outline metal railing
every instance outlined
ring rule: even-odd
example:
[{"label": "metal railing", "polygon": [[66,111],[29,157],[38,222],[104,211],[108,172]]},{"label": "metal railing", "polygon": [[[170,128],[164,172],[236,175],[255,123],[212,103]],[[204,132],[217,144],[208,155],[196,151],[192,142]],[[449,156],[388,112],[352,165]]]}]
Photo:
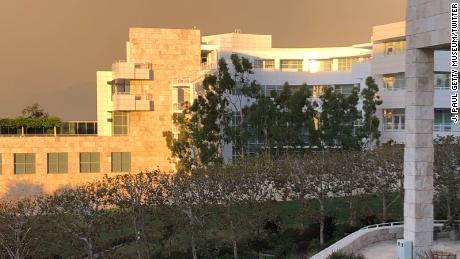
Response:
[{"label": "metal railing", "polygon": [[44,136],[42,137],[51,136],[97,136],[97,121],[69,121],[67,122],[62,122],[60,127],[36,127],[30,128],[24,127],[18,128],[4,127],[0,127],[0,137],[23,137]]},{"label": "metal railing", "polygon": [[181,75],[171,79],[170,84],[174,85],[178,85],[182,84],[187,85],[196,83],[204,79],[205,75],[211,73],[217,69],[217,64],[215,63],[202,63],[200,66],[200,70],[198,71],[194,71]]},{"label": "metal railing", "polygon": [[452,123],[434,123],[433,126],[433,132],[460,132],[460,126],[456,125]]},{"label": "metal railing", "polygon": [[[384,228],[401,228],[404,226],[404,222],[400,221],[395,222],[381,223],[367,226],[360,229],[346,236],[340,240],[323,250],[311,257],[311,258],[318,259],[328,258],[328,256],[334,252],[342,249],[350,245],[352,241],[356,240],[359,237],[371,231]],[[433,220],[433,227],[436,228],[442,227],[446,223],[450,221],[445,220]],[[455,220],[450,222],[460,224],[460,220]]]},{"label": "metal railing", "polygon": [[153,100],[153,98],[152,94],[142,94],[127,92],[116,92],[111,95],[115,96],[119,95],[123,95],[127,96],[130,95],[134,96],[135,100]]}]

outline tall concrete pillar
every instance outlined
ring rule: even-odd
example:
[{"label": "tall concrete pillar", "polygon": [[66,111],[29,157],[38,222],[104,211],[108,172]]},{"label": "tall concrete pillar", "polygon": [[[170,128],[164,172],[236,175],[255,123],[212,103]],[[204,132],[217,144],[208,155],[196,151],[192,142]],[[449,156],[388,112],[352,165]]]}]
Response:
[{"label": "tall concrete pillar", "polygon": [[407,44],[406,59],[406,142],[404,160],[405,189],[404,212],[404,238],[413,242],[413,253],[414,257],[432,248],[433,238],[433,165],[434,156],[433,151],[433,134],[432,129],[434,113],[433,104],[433,93],[434,89],[433,70],[434,49],[450,50],[450,11],[452,2],[458,2],[458,0],[407,0],[406,21],[406,40]]},{"label": "tall concrete pillar", "polygon": [[414,259],[417,255],[432,249],[433,235],[433,121],[434,115],[433,102],[434,82],[433,78],[434,60],[434,54],[433,49],[410,49],[409,45],[406,54],[406,137],[404,160],[404,186],[405,190],[404,205],[404,238],[413,242]]}]

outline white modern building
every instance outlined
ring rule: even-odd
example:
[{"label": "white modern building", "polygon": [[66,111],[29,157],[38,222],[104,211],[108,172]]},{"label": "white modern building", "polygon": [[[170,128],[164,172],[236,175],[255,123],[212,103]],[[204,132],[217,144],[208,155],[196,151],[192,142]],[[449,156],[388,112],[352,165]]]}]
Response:
[{"label": "white modern building", "polygon": [[[248,59],[254,64],[254,78],[261,85],[267,95],[271,91],[280,91],[284,83],[288,82],[291,87],[301,86],[305,84],[311,88],[314,97],[318,97],[322,92],[323,86],[333,86],[336,90],[345,94],[350,93],[353,87],[359,87],[361,91],[365,87],[365,79],[371,75],[376,81],[380,90],[379,96],[383,102],[376,113],[381,120],[380,126],[382,142],[394,141],[402,144],[405,140],[405,95],[406,91],[405,74],[405,55],[406,43],[405,22],[398,22],[374,27],[371,42],[347,47],[319,48],[272,48],[272,35],[263,35],[245,34],[238,32],[202,37],[202,50],[203,62],[210,64],[223,57],[228,61],[231,54],[235,53]],[[434,80],[435,89],[434,106],[435,118],[433,128],[433,136],[460,135],[460,127],[452,123],[450,119],[450,57],[448,51],[435,51]],[[226,149],[226,157],[230,156],[232,152]]]}]

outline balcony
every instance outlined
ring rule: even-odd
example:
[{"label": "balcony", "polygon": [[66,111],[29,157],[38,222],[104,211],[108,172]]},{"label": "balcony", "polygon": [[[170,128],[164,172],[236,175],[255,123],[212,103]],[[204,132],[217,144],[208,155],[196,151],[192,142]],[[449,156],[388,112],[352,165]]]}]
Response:
[{"label": "balcony", "polygon": [[122,79],[143,80],[153,80],[153,71],[151,63],[130,63],[122,61],[118,61],[112,65],[112,73],[113,79]]},{"label": "balcony", "polygon": [[[459,125],[452,123],[434,123],[433,126],[433,132],[438,133],[449,133],[460,132],[460,125]],[[457,135],[456,133],[455,135]]]},{"label": "balcony", "polygon": [[31,128],[21,127],[17,128],[13,127],[0,127],[0,137],[12,137],[47,136],[97,136],[97,121],[68,121],[66,122],[62,122],[59,127],[35,127]]},{"label": "balcony", "polygon": [[116,93],[112,95],[113,111],[154,111],[154,106],[153,99],[151,95],[145,95],[126,93]]}]

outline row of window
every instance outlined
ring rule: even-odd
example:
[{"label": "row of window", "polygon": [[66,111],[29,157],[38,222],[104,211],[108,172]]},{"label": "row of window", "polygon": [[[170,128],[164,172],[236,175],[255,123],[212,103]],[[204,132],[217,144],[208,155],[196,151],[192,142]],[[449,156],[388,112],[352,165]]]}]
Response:
[{"label": "row of window", "polygon": [[[321,72],[330,71],[334,70],[333,65],[336,61],[337,67],[336,71],[351,71],[353,63],[367,61],[370,57],[368,56],[359,56],[355,57],[345,57],[341,58],[327,59],[309,60],[309,65],[308,69],[304,69],[303,64],[304,59],[281,59],[279,65],[281,71],[290,72],[300,72],[305,70],[309,70],[311,72]],[[275,68],[275,59],[255,59],[253,63],[254,64],[254,68],[261,69],[268,71],[273,71]]]},{"label": "row of window", "polygon": [[406,42],[405,40],[401,40],[399,41],[385,42],[384,45],[384,55],[393,55],[400,54],[404,52],[406,48]]},{"label": "row of window", "polygon": [[[399,108],[397,109],[384,109],[383,114],[384,122],[383,120],[384,127],[384,131],[401,131],[405,130],[405,108]],[[452,115],[449,109],[435,109],[434,114],[435,112],[433,127],[433,132],[446,132],[457,131],[457,128],[455,128],[451,120]]]},{"label": "row of window", "polygon": [[70,121],[68,122],[64,122],[58,127],[26,127],[22,128],[12,127],[0,127],[0,135],[55,135],[97,135],[97,122],[86,122]]},{"label": "row of window", "polygon": [[[31,174],[35,173],[35,153],[14,153],[14,174]],[[47,173],[51,174],[58,173],[68,173],[68,153],[64,152],[58,152],[54,153],[47,153]],[[100,172],[100,152],[79,152],[79,171],[82,173],[95,173]],[[131,152],[111,152],[111,172],[129,172],[131,169]],[[2,157],[0,153],[0,173],[2,173]]]},{"label": "row of window", "polygon": [[[328,87],[333,87],[335,91],[342,94],[346,96],[351,94],[353,90],[354,87],[359,87],[353,84],[343,84],[341,85],[308,85],[307,87],[311,92],[313,97],[320,97],[323,93],[325,88]],[[271,96],[272,92],[276,92],[280,93],[283,89],[283,85],[262,85],[262,90],[265,96]],[[290,85],[290,89],[294,91],[300,88],[302,86],[296,85]]]},{"label": "row of window", "polygon": [[[393,91],[396,90],[401,90],[405,89],[406,85],[405,78],[405,74],[403,73],[397,73],[395,74],[388,74],[383,76],[383,87],[384,89]],[[450,89],[450,85],[451,75],[450,73],[436,72],[434,74],[434,85],[435,89]]]}]

